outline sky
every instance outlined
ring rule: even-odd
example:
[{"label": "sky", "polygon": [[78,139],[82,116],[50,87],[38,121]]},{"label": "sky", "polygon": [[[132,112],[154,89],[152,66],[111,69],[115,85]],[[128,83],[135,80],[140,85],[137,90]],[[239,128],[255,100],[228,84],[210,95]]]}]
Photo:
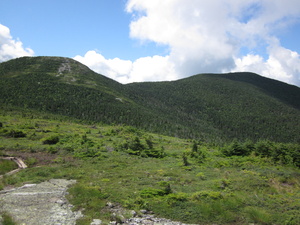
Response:
[{"label": "sky", "polygon": [[201,73],[220,73],[249,71],[257,73],[263,76],[300,86],[300,0],[294,0],[118,0],[0,0],[0,62],[23,56],[59,56],[72,58],[86,65],[96,72],[122,83],[175,80]]}]

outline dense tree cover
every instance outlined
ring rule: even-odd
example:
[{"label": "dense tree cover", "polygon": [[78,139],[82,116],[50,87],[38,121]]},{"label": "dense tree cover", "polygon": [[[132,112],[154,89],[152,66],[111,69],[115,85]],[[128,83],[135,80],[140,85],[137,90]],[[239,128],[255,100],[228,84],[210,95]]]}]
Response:
[{"label": "dense tree cover", "polygon": [[239,73],[219,75],[215,74],[203,74],[172,82],[148,82],[123,85],[101,75],[94,73],[85,66],[71,59],[56,57],[24,57],[0,64],[0,104],[4,106],[14,106],[39,110],[72,117],[87,121],[94,121],[112,124],[124,124],[131,125],[151,131],[179,137],[190,138],[217,143],[236,139],[243,140],[250,139],[254,141],[267,139],[272,141],[299,142],[300,124],[300,88],[272,80],[250,73]]},{"label": "dense tree cover", "polygon": [[[280,141],[299,141],[300,114],[298,110],[300,103],[294,102],[292,107],[288,104],[286,104],[280,99],[265,93],[265,92],[250,83],[233,81],[232,79],[227,79],[231,74],[225,76],[209,74],[210,75],[199,75],[177,81],[171,82],[141,83],[129,84],[133,93],[131,97],[141,104],[151,106],[157,110],[174,117],[173,121],[185,128],[189,127],[188,131],[191,136],[195,135],[199,137],[201,131],[205,134],[214,134],[219,137],[226,137],[229,139],[237,138],[243,140],[249,138],[253,140],[268,139]],[[300,96],[299,88],[292,87],[299,92],[294,91],[292,95],[288,95],[284,98],[292,99],[296,99]],[[242,73],[234,76],[245,77],[251,76],[253,79],[253,74]],[[290,85],[281,84],[281,89],[285,89],[289,93]],[[261,80],[260,76],[254,75],[256,79]],[[264,82],[268,83],[269,79],[264,78]],[[274,95],[276,94],[276,89],[273,89]]]},{"label": "dense tree cover", "polygon": [[265,157],[269,158],[276,163],[279,163],[285,165],[291,165],[296,166],[300,168],[300,145],[292,143],[278,143],[267,141],[260,141],[256,143],[249,141],[243,142],[239,142],[236,140],[231,143],[223,148],[222,149],[223,153],[227,156],[249,156],[250,154],[254,154],[261,157]]}]

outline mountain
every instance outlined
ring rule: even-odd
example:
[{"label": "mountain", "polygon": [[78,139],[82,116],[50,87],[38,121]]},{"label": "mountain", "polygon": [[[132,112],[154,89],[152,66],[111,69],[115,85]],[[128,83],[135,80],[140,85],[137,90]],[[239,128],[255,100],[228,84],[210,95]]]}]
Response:
[{"label": "mountain", "polygon": [[175,81],[134,83],[124,85],[92,71],[77,61],[68,58],[56,57],[24,57],[0,63],[0,105],[34,109],[72,117],[87,121],[130,125],[150,131],[175,136],[213,142],[222,142],[237,139],[244,140],[248,139],[253,140],[265,139],[282,142],[300,142],[300,88],[251,73],[201,74]]}]

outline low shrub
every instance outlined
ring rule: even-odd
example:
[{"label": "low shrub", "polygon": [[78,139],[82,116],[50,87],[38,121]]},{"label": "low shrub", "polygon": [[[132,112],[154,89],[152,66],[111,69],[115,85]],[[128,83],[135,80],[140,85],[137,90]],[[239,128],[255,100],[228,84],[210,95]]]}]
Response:
[{"label": "low shrub", "polygon": [[42,143],[44,144],[53,145],[58,143],[59,141],[59,136],[55,135],[48,137],[43,140]]},{"label": "low shrub", "polygon": [[147,189],[142,189],[144,190],[140,191],[140,196],[143,198],[150,198],[158,196],[162,196],[166,195],[166,192],[164,190],[152,188],[145,188]]},{"label": "low shrub", "polygon": [[223,148],[222,151],[225,156],[246,156],[250,155],[254,148],[254,147],[253,143],[249,142],[241,143],[235,140],[231,143]]},{"label": "low shrub", "polygon": [[146,144],[147,145],[143,144],[139,137],[136,136],[128,140],[116,147],[116,150],[119,151],[125,152],[131,155],[137,155],[142,157],[161,158],[165,157],[166,155],[163,147],[162,147],[159,149],[157,149],[153,147],[153,143],[148,139],[145,140]]},{"label": "low shrub", "polygon": [[12,130],[8,131],[5,131],[7,132],[3,135],[7,137],[18,138],[26,137],[26,133],[22,132],[24,131],[16,130]]},{"label": "low shrub", "polygon": [[166,200],[169,205],[173,205],[179,202],[183,202],[188,201],[189,197],[190,196],[186,193],[179,192],[177,193],[172,193],[166,196]]}]

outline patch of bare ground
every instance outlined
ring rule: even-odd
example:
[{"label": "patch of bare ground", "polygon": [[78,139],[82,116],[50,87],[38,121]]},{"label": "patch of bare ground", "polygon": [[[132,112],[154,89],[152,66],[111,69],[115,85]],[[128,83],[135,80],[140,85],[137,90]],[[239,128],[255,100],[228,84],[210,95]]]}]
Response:
[{"label": "patch of bare ground", "polygon": [[0,213],[9,213],[17,223],[23,224],[40,225],[52,225],[57,224],[74,225],[76,224],[76,220],[82,216],[81,211],[73,212],[72,209],[72,205],[68,203],[67,199],[65,197],[68,187],[76,182],[75,180],[55,179],[51,179],[51,180],[43,182],[39,184],[27,184],[21,187],[3,191],[0,191]]}]

